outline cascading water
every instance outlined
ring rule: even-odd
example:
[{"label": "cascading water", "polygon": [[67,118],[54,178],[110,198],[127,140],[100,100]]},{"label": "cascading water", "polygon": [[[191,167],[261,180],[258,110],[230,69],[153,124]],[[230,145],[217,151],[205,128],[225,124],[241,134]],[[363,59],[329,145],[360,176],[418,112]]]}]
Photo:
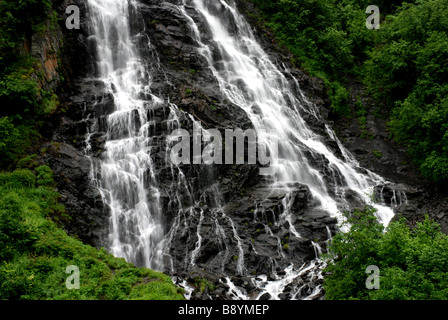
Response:
[{"label": "cascading water", "polygon": [[157,183],[150,154],[151,139],[150,135],[151,123],[147,110],[161,101],[153,95],[150,100],[143,100],[139,98],[142,93],[148,93],[150,84],[147,73],[134,44],[130,30],[129,15],[129,7],[135,4],[126,0],[88,0],[89,10],[92,17],[91,24],[92,33],[90,40],[95,43],[97,52],[98,75],[100,80],[105,83],[107,90],[113,95],[115,111],[107,117],[107,140],[103,157],[94,167],[93,176],[103,197],[103,201],[110,209],[109,249],[111,253],[136,264],[158,269],[162,269],[162,261],[159,248],[164,235],[161,223],[161,216]]},{"label": "cascading water", "polygon": [[[307,102],[296,82],[296,91],[292,86],[280,69],[274,64],[256,41],[249,25],[237,11],[233,1],[184,0],[180,9],[189,21],[192,34],[218,83],[222,93],[233,103],[243,109],[247,114],[257,132],[259,141],[267,145],[271,151],[279,149],[274,166],[272,190],[281,189],[287,190],[284,206],[283,218],[289,222],[291,217],[288,201],[288,187],[296,182],[309,186],[318,208],[338,218],[339,222],[343,222],[343,216],[339,213],[350,208],[344,194],[349,190],[365,203],[370,203],[374,187],[385,182],[381,177],[369,171],[359,171],[359,165],[351,154],[343,147],[330,128],[326,126],[327,133],[338,145],[342,152],[343,159],[339,159],[326,147],[321,138],[310,129],[300,114],[307,112],[318,119],[318,114],[313,105]],[[265,292],[269,293],[271,298],[278,298],[285,286],[304,273],[315,269],[315,265],[323,263],[318,259],[309,266],[303,266],[297,270],[291,266],[287,268],[285,276],[278,280],[270,281],[262,277],[255,281],[262,290],[259,297]],[[186,6],[191,6],[201,13],[211,34],[212,40],[208,43],[202,40],[198,25],[187,13]],[[373,204],[377,209],[379,221],[387,225],[394,214],[391,209],[383,205]],[[329,191],[322,169],[315,165],[316,160],[325,161],[327,173],[334,182],[333,193]],[[312,242],[317,257],[321,250],[318,244]],[[290,223],[290,234],[301,237]],[[319,286],[308,298],[312,298],[320,290]],[[273,236],[267,225],[266,232]]]},{"label": "cascading water", "polygon": [[[273,240],[276,256],[272,256],[257,247],[250,238],[241,234],[241,228],[226,211],[226,205],[213,166],[205,166],[201,174],[197,168],[187,171],[170,161],[170,140],[166,139],[163,177],[158,176],[160,162],[154,160],[153,148],[160,147],[155,127],[160,125],[159,108],[163,107],[165,138],[174,130],[181,128],[181,117],[206,136],[207,132],[193,116],[180,110],[165,97],[160,98],[150,93],[152,72],[148,66],[153,62],[144,61],[138,52],[130,26],[130,11],[138,11],[137,1],[119,0],[88,0],[91,37],[96,49],[98,78],[114,98],[114,112],[107,116],[107,140],[101,158],[92,158],[92,178],[110,211],[108,248],[111,253],[135,264],[173,273],[192,270],[197,266],[206,243],[213,247],[214,257],[205,263],[214,265],[221,275],[220,282],[228,288],[229,297],[236,299],[259,299],[267,292],[272,299],[278,299],[287,286],[294,284],[290,299],[314,299],[322,291],[319,284],[305,294],[306,282],[296,281],[306,277],[308,282],[323,278],[320,271],[325,264],[318,256],[322,250],[318,243],[310,242],[310,249],[315,252],[316,259],[297,266],[284,252],[282,240],[269,223],[258,230]],[[275,64],[256,41],[249,25],[237,11],[232,0],[181,0],[177,7],[186,20],[193,40],[215,78],[224,97],[236,106],[244,110],[257,133],[259,142],[268,146],[271,151],[278,149],[267,189],[272,197],[283,193],[282,212],[274,224],[296,239],[303,237],[294,225],[294,194],[297,184],[306,185],[310,190],[314,203],[313,210],[321,210],[343,222],[340,212],[348,209],[347,193],[355,194],[362,202],[369,203],[374,187],[385,183],[382,178],[367,170],[361,170],[355,159],[342,145],[329,127],[325,126],[326,133],[340,148],[342,155],[339,159],[325,145],[322,138],[309,127],[302,116],[306,113],[321,121],[318,110],[306,99],[297,82],[284,67]],[[272,270],[270,275],[249,276],[248,260],[245,256],[248,249]],[[250,278],[253,286],[257,288],[257,294],[249,296],[231,281],[232,275],[243,275]],[[176,261],[172,254],[173,244],[177,238],[194,240],[192,246],[181,249],[183,258]],[[374,204],[378,210],[378,218],[386,225],[393,216],[393,211],[385,206]],[[259,223],[270,211],[262,206],[254,208],[253,219]],[[190,16],[191,10],[199,12],[209,32],[208,37],[201,33],[205,29]],[[193,174],[206,179],[199,184],[202,189],[198,191],[189,178]],[[162,225],[167,211],[174,216],[169,226]],[[184,286],[190,298],[192,291],[185,280],[178,284]],[[277,273],[280,260],[288,262],[288,266]],[[231,263],[235,264],[235,274],[227,274]],[[332,236],[327,225],[328,236]]]},{"label": "cascading water", "polygon": [[[326,127],[329,135],[338,142],[344,156],[344,160],[337,158],[324,144],[321,138],[311,130],[301,116],[301,112],[311,112],[303,104],[296,95],[287,79],[269,58],[257,42],[248,24],[237,11],[232,1],[232,5],[223,0],[217,1],[191,0],[190,2],[204,17],[212,34],[214,48],[202,42],[202,38],[194,21],[190,18],[191,26],[197,42],[201,45],[200,51],[205,57],[225,96],[236,105],[241,107],[248,115],[258,134],[259,141],[274,150],[279,146],[275,164],[274,187],[285,188],[292,182],[299,182],[308,186],[320,204],[320,208],[342,219],[338,212],[348,208],[344,195],[344,190],[352,190],[366,203],[370,202],[369,196],[373,191],[373,187],[386,181],[369,171],[365,175],[356,170],[359,166],[354,158],[343,147],[330,129]],[[311,164],[310,158],[315,159],[324,158],[328,163],[328,169],[335,178],[337,191],[335,195],[330,195],[321,171]],[[392,209],[382,206],[377,206],[380,221],[387,224],[394,215]],[[312,114],[318,116],[313,109]]]}]

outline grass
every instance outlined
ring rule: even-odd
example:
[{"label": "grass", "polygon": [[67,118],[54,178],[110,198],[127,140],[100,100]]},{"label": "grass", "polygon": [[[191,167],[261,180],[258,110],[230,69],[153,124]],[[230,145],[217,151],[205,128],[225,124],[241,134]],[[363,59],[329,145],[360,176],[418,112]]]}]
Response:
[{"label": "grass", "polygon": [[[169,276],[146,268],[138,268],[122,259],[108,254],[104,248],[98,249],[84,244],[80,241],[68,236],[50,217],[66,214],[63,206],[58,203],[59,194],[53,190],[52,172],[47,166],[40,166],[33,170],[25,169],[0,173],[0,299],[17,300],[96,300],[100,299],[113,300],[135,299],[140,300],[183,300],[183,289],[176,287]],[[67,267],[73,265],[79,268],[80,288],[69,290],[66,285],[66,281],[70,274],[66,273]]]}]

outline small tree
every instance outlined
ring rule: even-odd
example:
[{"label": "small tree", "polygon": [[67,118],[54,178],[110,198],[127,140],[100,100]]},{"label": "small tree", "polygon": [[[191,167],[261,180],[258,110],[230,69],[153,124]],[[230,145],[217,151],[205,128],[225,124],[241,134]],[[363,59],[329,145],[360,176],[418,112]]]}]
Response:
[{"label": "small tree", "polygon": [[[327,299],[341,300],[348,299],[364,299],[397,300],[417,299],[421,300],[430,299],[448,299],[448,237],[440,231],[440,226],[427,217],[412,230],[407,226],[403,218],[398,221],[392,221],[385,231],[382,225],[378,223],[374,215],[375,209],[366,206],[365,210],[355,212],[347,219],[352,225],[350,229],[346,234],[341,232],[334,236],[329,247],[328,262],[324,284]],[[380,288],[376,290],[366,288],[366,280],[370,274],[366,274],[366,268],[371,265],[376,265],[380,271]]]}]

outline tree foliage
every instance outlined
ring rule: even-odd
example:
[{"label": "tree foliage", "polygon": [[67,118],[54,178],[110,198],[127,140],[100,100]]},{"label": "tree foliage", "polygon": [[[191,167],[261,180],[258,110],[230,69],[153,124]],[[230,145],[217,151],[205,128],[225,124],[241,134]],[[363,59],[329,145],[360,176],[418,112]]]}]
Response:
[{"label": "tree foliage", "polygon": [[[403,300],[448,299],[448,236],[442,233],[439,225],[427,217],[413,229],[408,228],[403,219],[390,223],[386,230],[377,222],[374,209],[368,207],[361,211],[355,211],[348,221],[352,225],[350,230],[346,233],[341,232],[334,236],[329,247],[328,265],[324,272],[330,273],[325,277],[324,284],[327,299],[343,300],[348,299]],[[380,269],[379,290],[367,289],[366,280],[370,274],[366,274],[366,268],[371,265],[375,265]]]},{"label": "tree foliage", "polygon": [[3,54],[2,56],[9,53],[23,43],[26,37],[31,35],[31,32],[38,31],[39,26],[45,19],[51,6],[51,0],[21,0],[19,1],[5,0],[0,1],[0,50]]},{"label": "tree foliage", "polygon": [[379,34],[377,46],[369,52],[369,59],[366,63],[366,80],[370,93],[379,100],[385,102],[384,107],[391,109],[391,118],[390,127],[396,139],[406,145],[420,167],[423,174],[434,181],[448,181],[448,22],[446,14],[448,10],[448,0],[432,0],[430,1],[420,1],[415,5],[403,5],[396,15],[389,17]]},{"label": "tree foliage", "polygon": [[46,21],[49,20],[55,23],[52,14],[52,1],[48,0],[1,0],[0,5],[0,168],[10,168],[24,154],[26,149],[30,146],[32,141],[39,137],[38,133],[39,125],[44,117],[52,112],[58,104],[57,97],[52,90],[45,90],[45,82],[42,71],[42,66],[29,54],[31,38],[34,34],[46,31],[47,27]]}]

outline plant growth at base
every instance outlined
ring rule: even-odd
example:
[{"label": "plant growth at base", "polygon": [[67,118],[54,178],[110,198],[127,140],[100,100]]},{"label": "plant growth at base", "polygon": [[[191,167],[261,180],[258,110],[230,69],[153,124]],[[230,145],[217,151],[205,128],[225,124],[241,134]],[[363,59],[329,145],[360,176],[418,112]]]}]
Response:
[{"label": "plant growth at base", "polygon": [[[68,236],[51,218],[57,216],[68,218],[58,200],[59,194],[52,190],[54,185],[50,168],[46,166],[37,166],[35,170],[21,169],[8,173],[0,173],[0,299],[21,300],[61,299],[65,300],[78,299],[86,300],[95,299],[129,299],[162,300],[183,299],[182,290],[174,285],[169,276],[144,268],[137,268],[123,259],[114,257],[103,249],[98,250]],[[70,265],[78,266],[80,273],[80,290],[68,290],[66,286],[67,273],[66,268]]]},{"label": "plant growth at base", "polygon": [[[448,236],[442,233],[439,225],[427,217],[412,230],[407,226],[404,219],[391,222],[387,228],[386,232],[375,216],[375,209],[367,207],[362,211],[356,211],[347,219],[352,228],[346,233],[340,232],[334,236],[329,247],[328,265],[324,271],[326,274],[324,284],[327,299],[337,300],[354,299],[395,300],[444,300],[448,299]],[[380,274],[379,290],[367,289],[366,284],[367,277],[366,268],[371,265],[379,266]]]}]

